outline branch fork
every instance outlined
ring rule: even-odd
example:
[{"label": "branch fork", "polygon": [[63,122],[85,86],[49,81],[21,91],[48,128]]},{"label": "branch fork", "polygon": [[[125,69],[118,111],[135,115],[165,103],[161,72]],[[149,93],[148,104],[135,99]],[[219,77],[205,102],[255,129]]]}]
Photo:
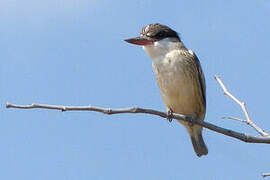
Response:
[{"label": "branch fork", "polygon": [[216,75],[215,78],[220,85],[223,90],[225,96],[226,94],[229,97],[239,105],[244,113],[246,118],[246,120],[239,119],[239,118],[228,117],[228,119],[237,120],[241,122],[243,122],[250,126],[258,132],[261,136],[266,137],[270,135],[267,133],[252,121],[249,115],[247,110],[246,105],[244,102],[242,102],[239,100],[228,91],[226,87],[221,80],[219,76]]}]

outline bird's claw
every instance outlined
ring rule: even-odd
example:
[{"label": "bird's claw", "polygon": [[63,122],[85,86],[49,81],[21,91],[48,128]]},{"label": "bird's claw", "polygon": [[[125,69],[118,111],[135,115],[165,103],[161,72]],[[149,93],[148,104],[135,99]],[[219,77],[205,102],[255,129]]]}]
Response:
[{"label": "bird's claw", "polygon": [[172,115],[173,113],[171,109],[168,109],[167,112],[167,120],[170,122],[172,122]]},{"label": "bird's claw", "polygon": [[193,125],[194,125],[192,121],[193,119],[193,117],[187,116],[188,124],[191,128]]},{"label": "bird's claw", "polygon": [[188,122],[189,126],[193,127],[192,126],[194,125],[193,120],[197,118],[197,115],[189,115],[191,116],[187,116],[187,120],[190,122]]}]

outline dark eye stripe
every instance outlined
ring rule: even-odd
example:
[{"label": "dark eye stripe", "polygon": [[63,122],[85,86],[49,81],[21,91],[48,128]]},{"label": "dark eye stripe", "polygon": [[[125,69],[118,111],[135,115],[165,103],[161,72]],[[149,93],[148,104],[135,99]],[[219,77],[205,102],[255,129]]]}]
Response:
[{"label": "dark eye stripe", "polygon": [[160,38],[165,36],[165,32],[163,31],[162,31],[158,33],[153,37]]}]

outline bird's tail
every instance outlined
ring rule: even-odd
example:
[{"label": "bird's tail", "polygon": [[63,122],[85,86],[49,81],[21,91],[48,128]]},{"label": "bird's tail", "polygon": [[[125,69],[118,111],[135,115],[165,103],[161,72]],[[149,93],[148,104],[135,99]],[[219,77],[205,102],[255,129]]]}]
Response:
[{"label": "bird's tail", "polygon": [[208,154],[208,150],[206,145],[203,139],[202,134],[202,127],[195,125],[191,126],[193,127],[189,127],[188,131],[189,131],[192,143],[194,150],[199,158],[200,157],[203,155],[207,155]]}]

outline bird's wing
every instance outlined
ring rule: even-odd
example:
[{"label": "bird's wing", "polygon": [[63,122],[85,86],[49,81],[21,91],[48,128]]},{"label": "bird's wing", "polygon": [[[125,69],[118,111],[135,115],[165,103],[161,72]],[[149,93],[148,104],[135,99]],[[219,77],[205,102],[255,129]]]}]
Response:
[{"label": "bird's wing", "polygon": [[191,50],[188,50],[189,54],[193,57],[195,61],[196,67],[198,74],[199,84],[200,82],[201,94],[202,92],[204,106],[206,106],[206,89],[205,78],[201,67],[200,62],[198,58],[195,53]]}]

